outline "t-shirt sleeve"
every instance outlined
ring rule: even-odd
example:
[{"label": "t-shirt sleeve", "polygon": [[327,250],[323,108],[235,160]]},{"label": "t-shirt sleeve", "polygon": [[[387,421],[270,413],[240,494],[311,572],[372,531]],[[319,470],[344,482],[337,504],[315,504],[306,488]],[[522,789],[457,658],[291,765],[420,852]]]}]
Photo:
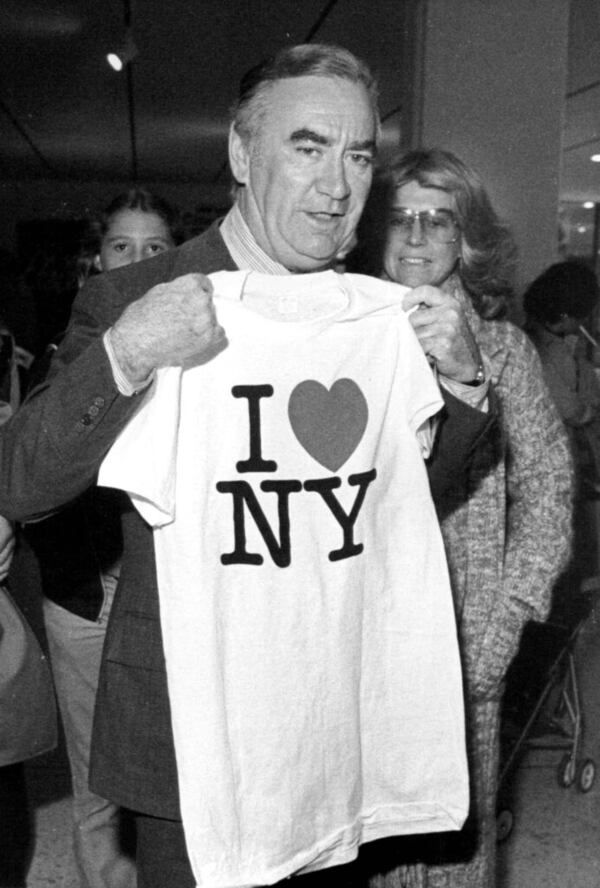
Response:
[{"label": "t-shirt sleeve", "polygon": [[153,527],[160,527],[173,521],[175,516],[175,500],[177,437],[180,411],[182,368],[173,367],[158,371],[156,379],[141,403],[140,408],[116,440],[101,465],[98,478],[98,485],[123,490],[129,494],[134,505],[143,518]]},{"label": "t-shirt sleeve", "polygon": [[436,428],[434,418],[443,406],[443,400],[435,375],[435,368],[430,365],[414,332],[406,314],[400,314],[398,319],[399,353],[398,377],[401,388],[407,423],[419,441],[424,459],[430,455]]}]

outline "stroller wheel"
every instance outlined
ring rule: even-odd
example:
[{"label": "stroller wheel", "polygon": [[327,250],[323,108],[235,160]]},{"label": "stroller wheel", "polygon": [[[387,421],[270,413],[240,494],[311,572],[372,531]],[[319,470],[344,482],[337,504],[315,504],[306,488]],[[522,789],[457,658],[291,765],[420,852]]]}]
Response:
[{"label": "stroller wheel", "polygon": [[506,840],[511,833],[514,825],[514,817],[512,811],[507,808],[502,808],[497,812],[496,821],[496,841],[499,842]]},{"label": "stroller wheel", "polygon": [[592,787],[594,783],[596,766],[592,759],[586,759],[580,763],[578,770],[577,783],[579,790],[584,793],[588,792]]},{"label": "stroller wheel", "polygon": [[571,754],[565,754],[561,760],[558,768],[557,775],[559,786],[566,788],[570,787],[574,783],[576,775],[576,766],[574,758]]}]

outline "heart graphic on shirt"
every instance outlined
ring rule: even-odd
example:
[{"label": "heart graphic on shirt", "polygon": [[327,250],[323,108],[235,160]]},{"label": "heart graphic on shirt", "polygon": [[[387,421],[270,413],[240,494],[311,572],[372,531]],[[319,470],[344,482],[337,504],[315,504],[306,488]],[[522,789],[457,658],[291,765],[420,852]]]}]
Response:
[{"label": "heart graphic on shirt", "polygon": [[356,449],[366,429],[368,418],[368,408],[366,400],[358,385],[351,379],[344,378],[336,381],[329,390],[316,380],[306,380],[298,384],[291,393],[288,406],[289,419],[296,438],[305,450],[321,465],[334,472],[342,466]]}]

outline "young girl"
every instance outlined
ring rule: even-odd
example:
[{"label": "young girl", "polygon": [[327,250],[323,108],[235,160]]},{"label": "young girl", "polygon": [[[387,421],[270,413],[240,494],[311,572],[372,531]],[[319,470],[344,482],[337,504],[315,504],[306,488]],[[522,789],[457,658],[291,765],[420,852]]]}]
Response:
[{"label": "young girl", "polygon": [[[107,623],[119,574],[121,547],[120,515],[126,504],[114,491],[93,488],[66,509],[42,522],[29,526],[28,536],[39,560],[44,598],[44,618],[56,691],[63,723],[73,787],[74,841],[75,859],[81,884],[101,888],[134,888],[136,879],[133,860],[122,848],[118,837],[121,829],[119,808],[89,791],[88,776],[93,714],[101,655]],[[176,212],[163,200],[143,188],[133,188],[113,199],[91,231],[78,267],[80,287],[90,274],[106,272],[150,258],[175,246],[178,240]],[[38,369],[35,376],[39,382],[45,373]]]},{"label": "young girl", "polygon": [[98,222],[91,225],[80,263],[80,286],[90,273],[107,271],[149,258],[167,250],[179,243],[181,239],[178,228],[178,214],[165,200],[143,188],[133,188],[116,197],[105,209]]}]

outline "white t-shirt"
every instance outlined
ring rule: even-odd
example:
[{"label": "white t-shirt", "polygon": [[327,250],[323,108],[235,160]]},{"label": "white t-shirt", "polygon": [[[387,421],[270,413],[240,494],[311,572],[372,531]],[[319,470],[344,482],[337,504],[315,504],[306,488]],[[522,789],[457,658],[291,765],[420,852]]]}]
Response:
[{"label": "white t-shirt", "polygon": [[461,677],[453,609],[443,548],[417,433],[443,404],[437,385],[400,302],[404,288],[362,276],[325,273],[282,277],[246,272],[212,274],[217,314],[229,345],[199,367],[159,370],[151,393],[103,462],[99,483],[125,489],[154,532],[161,616],[184,828],[197,885],[220,888],[270,884],[293,873],[336,865],[355,858],[360,844],[383,836],[459,829],[468,805]]}]

